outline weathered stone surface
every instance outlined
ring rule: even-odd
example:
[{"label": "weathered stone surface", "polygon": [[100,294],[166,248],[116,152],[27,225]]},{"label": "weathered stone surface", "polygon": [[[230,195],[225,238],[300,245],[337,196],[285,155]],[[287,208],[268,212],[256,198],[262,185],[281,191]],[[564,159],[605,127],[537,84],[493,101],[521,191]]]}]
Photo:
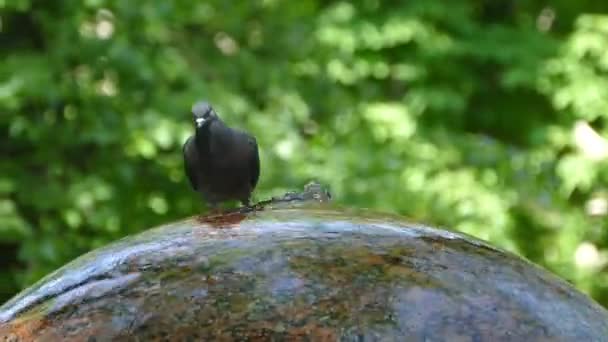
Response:
[{"label": "weathered stone surface", "polygon": [[277,208],[204,219],[190,219],[153,229],[82,256],[23,292],[0,308],[0,336],[9,341],[207,340],[266,340],[270,339],[420,341],[608,341],[608,315],[605,310],[569,285],[536,266],[469,237],[408,223],[393,217],[325,208],[321,204],[297,208]]}]

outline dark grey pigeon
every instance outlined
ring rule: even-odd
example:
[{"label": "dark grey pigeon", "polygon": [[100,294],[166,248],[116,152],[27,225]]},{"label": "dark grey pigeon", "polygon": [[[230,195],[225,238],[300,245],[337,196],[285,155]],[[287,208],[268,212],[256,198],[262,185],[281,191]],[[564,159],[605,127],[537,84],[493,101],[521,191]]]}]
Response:
[{"label": "dark grey pigeon", "polygon": [[228,127],[218,116],[209,103],[202,101],[196,103],[192,108],[193,119],[195,126],[195,134],[187,139],[183,147],[183,154],[186,174],[193,189],[201,194],[213,210],[217,209],[219,202],[231,200],[238,200],[248,207],[250,203],[250,197],[258,181],[260,170],[258,149],[256,139],[248,133]]}]

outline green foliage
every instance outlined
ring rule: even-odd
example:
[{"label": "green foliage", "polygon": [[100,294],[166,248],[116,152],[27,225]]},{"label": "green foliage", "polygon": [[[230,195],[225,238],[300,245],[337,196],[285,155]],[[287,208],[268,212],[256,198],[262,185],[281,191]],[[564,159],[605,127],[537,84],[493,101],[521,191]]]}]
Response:
[{"label": "green foliage", "polygon": [[399,213],[419,221],[449,227],[486,239],[551,269],[608,306],[606,199],[608,140],[608,49],[608,3],[556,1],[549,7],[535,0],[524,3],[508,0],[409,1],[391,5],[375,0],[321,2],[268,0],[231,3],[217,0],[201,2],[52,1],[0,0],[0,26],[3,47],[0,68],[0,152],[0,300],[82,253],[137,231],[200,211],[199,197],[189,189],[182,168],[181,145],[191,130],[189,108],[196,99],[209,99],[228,123],[248,129],[258,137],[263,168],[256,198],[261,199],[297,188],[313,178],[330,185],[337,203]]}]

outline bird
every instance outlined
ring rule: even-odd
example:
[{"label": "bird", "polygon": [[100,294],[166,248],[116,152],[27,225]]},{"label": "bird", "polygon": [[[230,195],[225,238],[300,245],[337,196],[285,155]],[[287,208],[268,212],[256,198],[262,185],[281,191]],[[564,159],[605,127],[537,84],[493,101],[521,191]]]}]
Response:
[{"label": "bird", "polygon": [[183,145],[182,151],[183,153],[185,173],[193,190],[201,194],[203,199],[214,213],[221,202],[236,200],[241,202],[247,208],[250,204],[251,195],[257,185],[260,174],[260,161],[257,141],[255,137],[247,132],[229,127],[223,122],[210,104],[205,101],[197,101],[192,107],[191,111],[195,130],[193,135],[189,136]]}]

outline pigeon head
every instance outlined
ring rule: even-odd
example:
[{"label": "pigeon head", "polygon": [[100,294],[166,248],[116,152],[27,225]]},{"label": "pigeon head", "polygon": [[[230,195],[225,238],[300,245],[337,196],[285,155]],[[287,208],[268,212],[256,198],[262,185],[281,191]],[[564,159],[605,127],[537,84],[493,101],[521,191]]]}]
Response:
[{"label": "pigeon head", "polygon": [[192,108],[192,113],[194,122],[197,128],[200,128],[214,120],[218,118],[217,114],[208,102],[201,101],[194,104]]}]

